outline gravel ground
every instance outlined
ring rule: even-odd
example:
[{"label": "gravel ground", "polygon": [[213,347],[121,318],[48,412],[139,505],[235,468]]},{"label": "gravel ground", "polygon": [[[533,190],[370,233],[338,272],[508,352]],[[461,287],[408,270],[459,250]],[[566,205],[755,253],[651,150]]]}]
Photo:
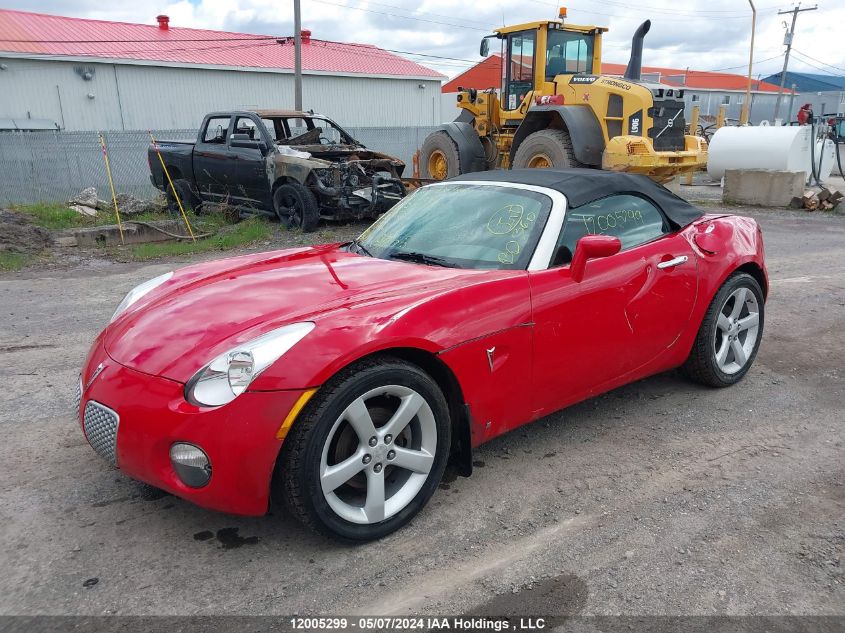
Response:
[{"label": "gravel ground", "polygon": [[90,343],[124,293],[139,282],[172,268],[173,261],[140,266],[88,259],[68,269],[50,268],[0,276],[0,430],[0,523],[2,527],[0,614],[338,614],[503,613],[526,608],[536,615],[808,615],[845,615],[845,467],[842,356],[845,345],[845,218],[800,212],[748,210],[764,227],[772,285],[763,344],[755,365],[741,384],[727,390],[713,390],[691,385],[672,371],[614,391],[495,440],[477,450],[475,474],[467,479],[448,475],[427,508],[407,528],[375,544],[342,546],[311,534],[284,515],[244,518],[206,511],[135,482],[110,468],[90,450],[70,412],[77,373]]}]

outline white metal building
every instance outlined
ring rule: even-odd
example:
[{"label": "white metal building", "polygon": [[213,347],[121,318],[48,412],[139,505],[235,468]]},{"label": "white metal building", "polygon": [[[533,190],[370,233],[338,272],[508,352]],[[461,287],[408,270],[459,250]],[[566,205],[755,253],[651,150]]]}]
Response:
[{"label": "white metal building", "polygon": [[[205,112],[238,108],[293,108],[293,39],[173,27],[166,16],[157,16],[158,25],[127,24],[0,10],[0,129],[126,130],[183,129],[198,127]],[[303,31],[303,107],[328,115],[346,127],[423,126],[441,123],[441,74],[378,47],[312,39],[309,31]]]}]

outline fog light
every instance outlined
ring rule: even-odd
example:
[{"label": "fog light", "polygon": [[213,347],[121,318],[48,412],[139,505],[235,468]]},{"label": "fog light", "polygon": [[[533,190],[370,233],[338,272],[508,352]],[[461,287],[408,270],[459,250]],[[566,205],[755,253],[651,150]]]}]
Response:
[{"label": "fog light", "polygon": [[181,480],[188,486],[197,488],[205,486],[209,482],[211,475],[211,464],[206,454],[199,448],[193,445],[184,443],[176,443],[171,446],[170,456],[174,469]]}]

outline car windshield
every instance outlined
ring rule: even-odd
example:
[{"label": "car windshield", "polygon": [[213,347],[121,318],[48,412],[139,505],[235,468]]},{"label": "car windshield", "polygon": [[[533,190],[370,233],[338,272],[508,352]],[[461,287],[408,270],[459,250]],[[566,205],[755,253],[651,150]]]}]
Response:
[{"label": "car windshield", "polygon": [[405,198],[364,232],[355,243],[362,252],[383,259],[398,259],[422,264],[479,269],[526,269],[550,214],[552,202],[549,197],[539,192],[508,186],[454,183],[424,187]]}]

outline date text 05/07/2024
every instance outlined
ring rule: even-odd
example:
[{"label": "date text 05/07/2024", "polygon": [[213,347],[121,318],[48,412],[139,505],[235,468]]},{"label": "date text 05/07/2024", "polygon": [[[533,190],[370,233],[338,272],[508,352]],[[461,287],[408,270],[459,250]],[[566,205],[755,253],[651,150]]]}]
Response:
[{"label": "date text 05/07/2024", "polygon": [[360,617],[356,618],[336,617],[291,617],[290,622],[292,629],[300,631],[353,630],[405,631],[414,630],[428,631],[435,630],[452,630],[468,632],[483,631],[540,631],[546,628],[545,618],[529,617],[510,618],[502,617],[486,617],[482,616],[470,617],[451,616],[447,617],[420,617],[406,616],[404,617]]}]

